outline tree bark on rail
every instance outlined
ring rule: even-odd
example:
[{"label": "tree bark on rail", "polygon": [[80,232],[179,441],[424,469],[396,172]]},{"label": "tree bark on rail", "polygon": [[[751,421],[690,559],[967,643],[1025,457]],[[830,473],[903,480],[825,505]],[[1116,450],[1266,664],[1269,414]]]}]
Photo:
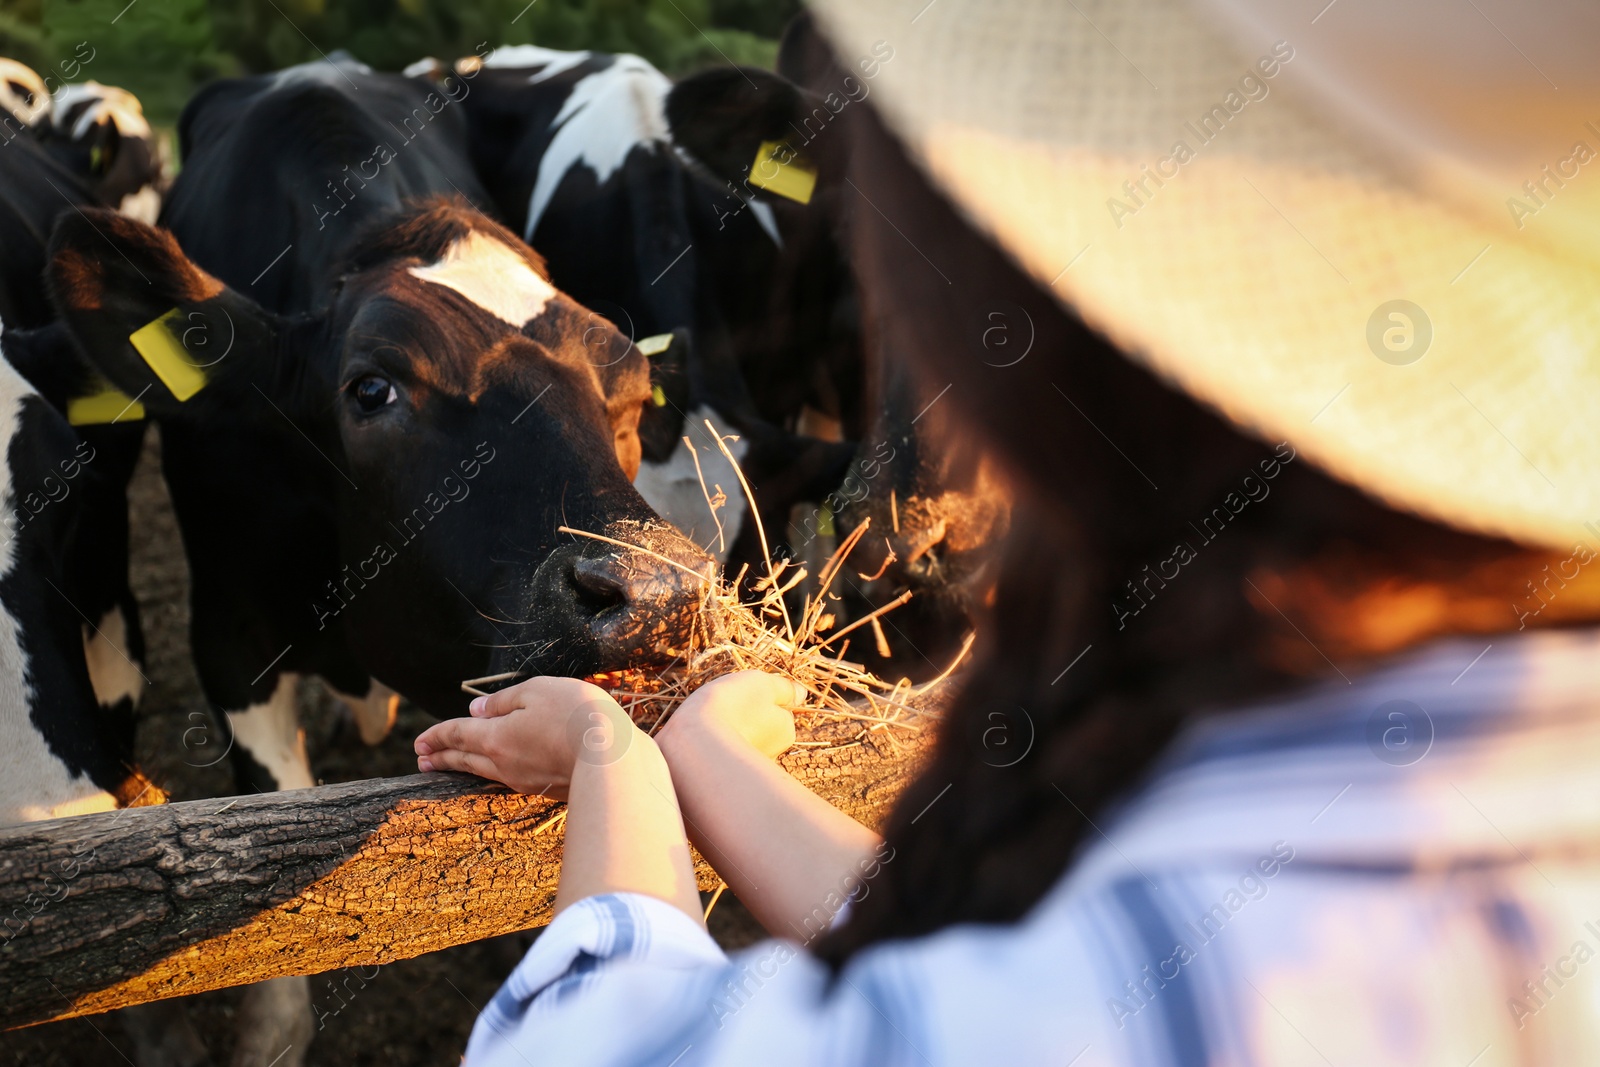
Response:
[{"label": "tree bark on rail", "polygon": [[[0,829],[0,1024],[8,1029],[276,977],[382,964],[463,943],[543,925],[551,918],[561,852],[560,804],[465,775],[432,774],[354,782],[278,793],[135,808]],[[919,734],[891,726],[864,733],[859,723],[826,722],[800,732],[805,742],[781,759],[787,770],[827,800],[867,825],[879,825],[927,750],[933,725],[925,720]],[[702,889],[717,884],[714,872],[696,857]]]}]

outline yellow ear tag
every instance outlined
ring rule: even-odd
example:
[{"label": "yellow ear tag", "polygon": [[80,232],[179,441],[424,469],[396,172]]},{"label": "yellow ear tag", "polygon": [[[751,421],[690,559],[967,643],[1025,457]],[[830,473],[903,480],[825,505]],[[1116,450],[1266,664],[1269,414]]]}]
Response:
[{"label": "yellow ear tag", "polygon": [[[802,161],[800,156],[783,142],[766,140],[760,144],[750,171],[749,184],[802,204],[808,204],[813,194],[817,178],[817,169]],[[787,163],[777,158],[780,150]]]},{"label": "yellow ear tag", "polygon": [[186,401],[206,385],[205,373],[190,360],[186,351],[168,324],[181,316],[181,309],[175,308],[131,334],[128,340],[178,401]]},{"label": "yellow ear tag", "polygon": [[834,514],[831,508],[824,504],[819,510],[816,525],[816,533],[820,536],[835,536]]},{"label": "yellow ear tag", "polygon": [[651,394],[654,405],[658,407],[665,406],[668,401],[661,386],[657,384],[652,386],[652,392]]},{"label": "yellow ear tag", "polygon": [[147,416],[143,405],[110,385],[102,382],[102,388],[93,394],[81,397],[70,398],[67,403],[67,418],[70,425],[77,426],[95,425],[142,420]]},{"label": "yellow ear tag", "polygon": [[648,357],[657,355],[666,350],[670,347],[673,337],[672,333],[663,333],[644,338],[636,342],[636,346],[642,354]]}]

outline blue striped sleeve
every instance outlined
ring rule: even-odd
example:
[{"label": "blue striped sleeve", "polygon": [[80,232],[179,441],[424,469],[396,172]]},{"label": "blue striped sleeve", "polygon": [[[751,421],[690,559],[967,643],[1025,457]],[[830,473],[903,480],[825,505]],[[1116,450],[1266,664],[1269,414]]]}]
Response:
[{"label": "blue striped sleeve", "polygon": [[675,907],[655,897],[630,892],[589,897],[569,907],[548,926],[479,1017],[468,1044],[467,1063],[493,1059],[528,1014],[548,1009],[567,1001],[602,974],[609,966],[632,961],[672,970],[696,970],[722,967],[728,960],[703,927]]}]

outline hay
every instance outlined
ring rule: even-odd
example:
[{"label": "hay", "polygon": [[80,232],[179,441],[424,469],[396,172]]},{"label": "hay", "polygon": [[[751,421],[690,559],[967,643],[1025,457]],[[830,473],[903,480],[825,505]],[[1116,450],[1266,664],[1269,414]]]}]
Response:
[{"label": "hay", "polygon": [[[880,618],[911,600],[910,591],[831,634],[836,618],[828,606],[840,599],[831,591],[851,552],[868,532],[870,519],[862,522],[842,541],[817,576],[814,590],[806,594],[796,622],[786,597],[810,575],[787,560],[774,563],[750,488],[726,441],[707,420],[706,427],[737,474],[757,530],[767,573],[753,583],[754,600],[747,604],[739,595],[747,572],[743,569],[734,580],[701,574],[647,548],[592,532],[561,526],[559,531],[638,551],[692,574],[705,583],[705,594],[685,649],[670,666],[658,670],[632,669],[592,676],[589,680],[607,689],[641,727],[653,735],[692,692],[718,676],[752,668],[798,682],[808,696],[793,712],[807,720],[862,723],[865,728],[845,745],[859,744],[870,731],[918,731],[919,700],[948,679],[970,651],[975,635],[969,634],[955,658],[937,677],[917,687],[904,678],[892,684],[845,658],[853,631],[868,625],[881,652],[888,650]],[[463,691],[483,696],[480,687],[522,677],[513,672],[462,682]],[[702,488],[714,518],[725,498],[719,486],[714,494],[706,489],[702,475]],[[799,743],[837,747],[833,742]]]}]

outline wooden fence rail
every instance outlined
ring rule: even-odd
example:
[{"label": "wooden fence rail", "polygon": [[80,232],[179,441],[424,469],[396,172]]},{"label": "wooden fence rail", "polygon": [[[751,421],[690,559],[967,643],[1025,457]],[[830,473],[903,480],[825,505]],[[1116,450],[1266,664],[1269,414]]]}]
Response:
[{"label": "wooden fence rail", "polygon": [[[278,793],[135,808],[0,829],[0,1013],[2,1030],[276,977],[380,964],[549,922],[559,871],[561,836],[556,802],[517,794],[467,775],[433,774],[354,782]],[[794,749],[782,761],[789,771],[832,803],[869,825],[879,824],[927,748],[930,723],[918,734],[895,728],[860,735],[860,724],[826,723],[801,733],[811,745]],[[704,861],[697,865],[703,888],[716,883]]]}]

